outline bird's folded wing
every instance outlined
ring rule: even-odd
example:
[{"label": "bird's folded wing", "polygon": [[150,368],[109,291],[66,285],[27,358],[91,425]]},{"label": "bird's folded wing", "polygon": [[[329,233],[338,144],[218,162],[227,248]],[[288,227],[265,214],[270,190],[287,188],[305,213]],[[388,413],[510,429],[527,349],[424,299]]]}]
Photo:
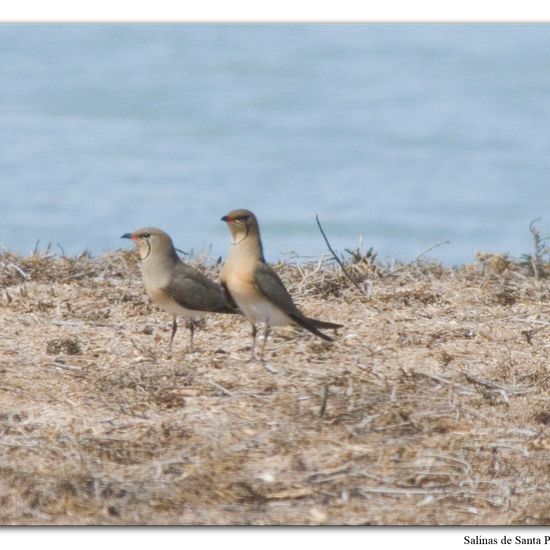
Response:
[{"label": "bird's folded wing", "polygon": [[295,315],[303,316],[298,310],[286,288],[274,270],[267,263],[259,262],[254,273],[254,278],[257,289],[271,302],[285,313]]},{"label": "bird's folded wing", "polygon": [[[271,302],[289,316],[294,322],[310,331],[326,341],[330,341],[333,339],[318,330],[316,326],[317,321],[306,317],[299,311],[281,280],[272,268],[267,263],[259,263],[254,273],[256,286],[259,291]],[[319,322],[323,325],[333,325],[329,323]],[[335,328],[340,325],[336,325],[331,328]]]},{"label": "bird's folded wing", "polygon": [[222,280],[221,283],[222,291],[227,304],[232,308],[237,309],[238,309],[238,307],[229,290],[227,285],[225,281]]},{"label": "bird's folded wing", "polygon": [[171,282],[164,290],[181,305],[186,308],[192,310],[225,313],[237,312],[225,300],[222,289],[219,285],[209,279],[200,272],[180,262],[175,268]]}]

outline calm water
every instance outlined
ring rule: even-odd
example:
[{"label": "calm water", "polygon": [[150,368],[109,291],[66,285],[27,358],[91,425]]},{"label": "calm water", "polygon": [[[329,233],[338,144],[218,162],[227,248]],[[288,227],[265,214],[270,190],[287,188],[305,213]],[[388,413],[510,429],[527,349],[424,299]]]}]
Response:
[{"label": "calm water", "polygon": [[119,235],[145,225],[157,225],[172,234],[177,245],[184,250],[211,248],[211,255],[226,255],[230,235],[219,217],[235,207],[254,209],[260,219],[268,260],[292,251],[302,255],[318,255],[326,250],[313,218],[318,213],[335,249],[355,247],[361,235],[365,248],[373,246],[382,257],[412,258],[439,241],[451,240],[429,255],[449,264],[471,261],[477,249],[519,254],[530,251],[529,221],[542,215],[542,233],[550,235],[550,26],[502,25],[295,25],[285,26],[169,25],[1,25],[0,30],[0,240],[9,249],[28,254],[36,244],[58,243],[71,255],[87,248],[94,253],[129,246]]}]

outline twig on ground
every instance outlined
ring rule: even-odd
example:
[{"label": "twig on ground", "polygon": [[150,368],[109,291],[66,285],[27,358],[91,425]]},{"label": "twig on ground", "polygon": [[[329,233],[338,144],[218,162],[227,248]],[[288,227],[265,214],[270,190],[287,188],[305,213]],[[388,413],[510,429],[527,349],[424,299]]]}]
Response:
[{"label": "twig on ground", "polygon": [[468,374],[465,374],[465,378],[471,383],[479,385],[494,391],[506,394],[506,393],[515,394],[523,394],[528,392],[533,388],[530,386],[506,386],[489,381],[483,380]]},{"label": "twig on ground", "polygon": [[437,243],[421,252],[413,261],[412,263],[416,263],[417,262],[426,254],[443,245],[450,244],[450,240],[445,240]]},{"label": "twig on ground", "polygon": [[262,360],[262,365],[266,370],[272,374],[276,374],[278,373],[277,369],[276,369],[268,364],[267,362],[263,361]]},{"label": "twig on ground", "polygon": [[226,388],[216,382],[212,380],[204,380],[208,383],[219,390],[226,395],[231,397],[235,397],[235,394]]},{"label": "twig on ground", "polygon": [[346,269],[343,263],[337,255],[333,249],[321,225],[318,215],[316,213],[315,219],[321,233],[330,252],[341,268],[343,272],[350,282],[362,293],[368,298],[369,296],[367,292],[361,286],[349,273]]},{"label": "twig on ground", "polygon": [[326,384],[324,390],[323,399],[319,414],[321,418],[323,417],[326,410],[329,392],[329,384]]},{"label": "twig on ground", "polygon": [[441,384],[445,384],[450,386],[454,388],[463,390],[469,394],[472,394],[471,390],[465,386],[459,384],[454,381],[445,379],[445,378],[419,371],[411,370],[406,374],[418,377],[423,377],[437,382]]},{"label": "twig on ground", "polygon": [[464,471],[464,475],[468,475],[473,471],[470,463],[452,456],[440,455],[438,454],[428,453],[423,456],[430,458],[433,458],[447,462],[455,463],[462,466]]},{"label": "twig on ground", "polygon": [[52,361],[52,365],[58,368],[60,368],[69,371],[76,372],[80,372],[82,371],[82,367],[71,365],[66,364],[59,361]]},{"label": "twig on ground", "polygon": [[545,245],[545,241],[542,237],[535,223],[541,219],[540,217],[531,221],[529,225],[529,229],[533,237],[533,241],[534,253],[529,257],[533,271],[533,275],[537,281],[544,276],[544,265],[543,256],[546,249]]},{"label": "twig on ground", "polygon": [[549,327],[550,327],[550,322],[545,321],[541,320],[531,319],[523,319],[514,317],[509,319],[515,321],[519,322],[530,323],[541,325],[543,326],[540,328]]},{"label": "twig on ground", "polygon": [[[4,267],[11,267],[13,268],[26,280],[30,279],[30,275],[29,275],[21,268],[12,262],[6,262],[8,263],[0,262],[0,264]],[[10,253],[8,249],[5,245],[4,243],[0,242],[0,247],[8,254]]]}]

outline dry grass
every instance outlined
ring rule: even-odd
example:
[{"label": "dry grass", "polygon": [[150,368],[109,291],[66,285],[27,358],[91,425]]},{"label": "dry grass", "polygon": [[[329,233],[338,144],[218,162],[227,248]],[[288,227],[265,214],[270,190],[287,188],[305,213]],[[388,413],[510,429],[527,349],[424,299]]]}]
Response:
[{"label": "dry grass", "polygon": [[[249,326],[241,317],[211,316],[196,337],[197,351],[187,353],[188,336],[182,326],[171,354],[166,350],[170,334],[170,317],[150,306],[144,295],[134,253],[118,252],[100,257],[64,258],[41,253],[23,257],[7,253],[0,255],[0,356],[0,523],[11,524],[550,524],[550,370],[550,292],[547,265],[539,266],[539,279],[529,275],[521,265],[504,256],[480,255],[478,263],[453,270],[425,262],[387,267],[359,254],[346,267],[365,292],[353,286],[336,265],[321,261],[302,265],[280,264],[277,269],[306,313],[346,325],[332,346],[293,329],[278,330],[269,342],[267,356],[274,375],[257,363],[246,363],[249,353]],[[204,268],[215,278],[215,267]]]}]

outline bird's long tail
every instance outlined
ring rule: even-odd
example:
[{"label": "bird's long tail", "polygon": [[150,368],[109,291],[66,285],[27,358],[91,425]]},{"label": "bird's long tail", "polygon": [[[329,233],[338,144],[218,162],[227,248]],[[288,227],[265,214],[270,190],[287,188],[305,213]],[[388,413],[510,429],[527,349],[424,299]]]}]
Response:
[{"label": "bird's long tail", "polygon": [[318,328],[338,328],[342,326],[338,324],[321,321],[309,318],[302,316],[295,315],[291,315],[291,318],[299,325],[308,330],[317,336],[327,341],[332,341],[334,339],[319,331]]},{"label": "bird's long tail", "polygon": [[307,318],[307,320],[317,328],[334,329],[341,328],[344,326],[343,325],[335,323],[318,320],[317,319]]}]

